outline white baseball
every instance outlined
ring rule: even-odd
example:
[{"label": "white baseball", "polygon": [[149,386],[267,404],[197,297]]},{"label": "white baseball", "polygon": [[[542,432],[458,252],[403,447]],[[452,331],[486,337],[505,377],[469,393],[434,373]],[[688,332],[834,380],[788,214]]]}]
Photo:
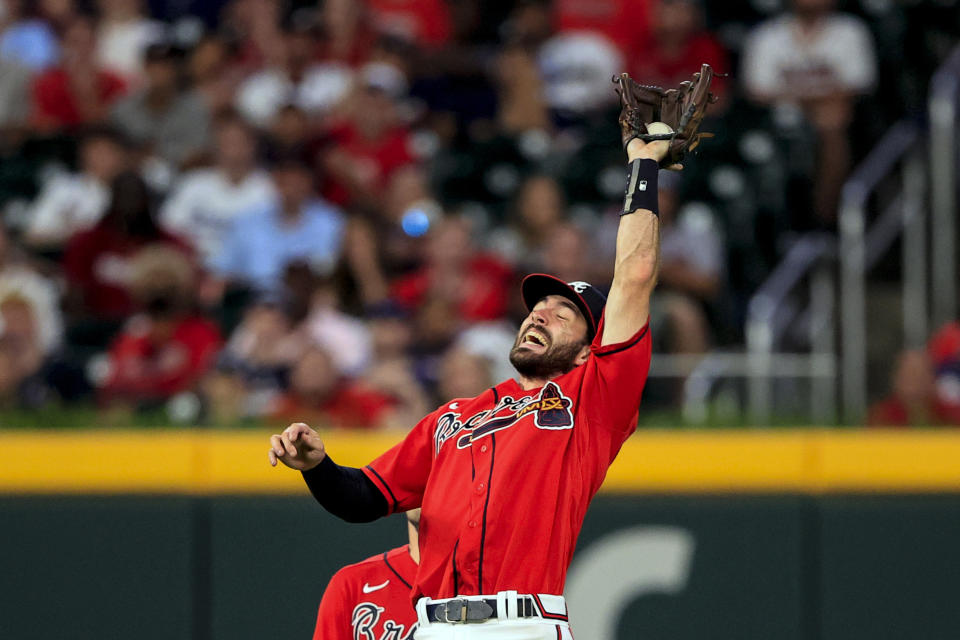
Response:
[{"label": "white baseball", "polygon": [[646,125],[648,134],[668,134],[673,132],[673,130],[670,126],[665,123],[661,122],[654,122]]}]

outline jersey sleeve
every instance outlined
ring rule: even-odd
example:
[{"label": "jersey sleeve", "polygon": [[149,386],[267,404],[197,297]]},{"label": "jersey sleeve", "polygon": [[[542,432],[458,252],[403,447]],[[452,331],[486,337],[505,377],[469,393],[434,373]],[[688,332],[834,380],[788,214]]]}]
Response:
[{"label": "jersey sleeve", "polygon": [[407,511],[421,506],[423,495],[432,466],[434,449],[434,433],[436,425],[436,410],[420,421],[402,441],[363,468],[364,472],[384,496],[388,504],[388,514]]},{"label": "jersey sleeve", "polygon": [[318,609],[317,618],[313,635],[313,640],[352,640],[351,614],[353,603],[349,601],[345,576],[342,569],[332,577],[324,593]]},{"label": "jersey sleeve", "polygon": [[589,418],[591,424],[627,436],[635,429],[642,393],[649,371],[651,356],[651,341],[648,323],[628,340],[619,343],[602,345],[603,322],[602,318],[591,348],[591,355],[585,364],[579,397],[581,408]]}]

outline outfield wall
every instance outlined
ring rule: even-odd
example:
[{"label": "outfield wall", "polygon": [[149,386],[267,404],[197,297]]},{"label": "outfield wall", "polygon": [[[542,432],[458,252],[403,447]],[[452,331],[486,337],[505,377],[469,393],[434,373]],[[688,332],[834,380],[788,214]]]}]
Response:
[{"label": "outfield wall", "polygon": [[[716,433],[644,432],[629,442],[588,515],[568,581],[568,594],[578,640],[792,639],[813,640],[903,639],[956,640],[960,631],[960,436],[945,431],[916,433],[789,431]],[[309,499],[296,473],[267,467],[263,434],[82,432],[0,433],[0,638],[183,639],[308,638],[324,584],[338,567],[403,542],[403,521],[399,516],[369,525],[346,525],[327,515]],[[343,463],[360,464],[385,446],[391,438],[329,434],[328,446]]]}]

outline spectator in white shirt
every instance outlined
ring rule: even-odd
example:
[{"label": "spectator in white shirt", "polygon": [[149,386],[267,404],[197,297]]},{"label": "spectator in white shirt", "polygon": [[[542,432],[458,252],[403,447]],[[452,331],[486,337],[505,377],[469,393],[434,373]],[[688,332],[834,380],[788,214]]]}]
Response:
[{"label": "spectator in white shirt", "polygon": [[215,166],[193,170],[185,174],[174,188],[161,210],[161,223],[170,231],[189,241],[205,263],[221,252],[224,235],[239,214],[267,206],[275,197],[275,189],[270,174],[256,165],[256,142],[253,131],[237,114],[225,113],[218,118],[215,129]]},{"label": "spectator in white shirt", "polygon": [[353,73],[346,65],[336,62],[315,63],[313,59],[318,44],[308,31],[289,29],[285,32],[280,63],[259,71],[245,80],[237,92],[236,107],[250,123],[261,128],[268,126],[283,106],[293,104],[309,115],[322,115],[339,102],[351,88]]},{"label": "spectator in white shirt", "polygon": [[143,0],[98,0],[97,4],[100,14],[97,38],[97,57],[102,67],[111,71],[122,77],[132,85],[137,85],[143,77],[143,54],[148,46],[162,41],[165,36],[164,24],[143,15]]},{"label": "spectator in white shirt", "polygon": [[873,39],[865,23],[855,16],[834,12],[835,0],[793,0],[793,12],[770,20],[757,26],[749,36],[743,55],[742,77],[749,95],[758,102],[777,105],[792,104],[800,107],[818,132],[819,153],[814,202],[816,213],[824,223],[833,224],[839,191],[849,169],[850,153],[847,129],[853,114],[854,98],[871,90],[876,80],[876,63]]},{"label": "spectator in white shirt", "polygon": [[78,171],[74,173],[61,172],[54,175],[46,181],[30,210],[25,235],[25,242],[36,249],[47,250],[58,250],[73,233],[89,228],[99,221],[109,204],[109,184],[127,164],[128,153],[120,135],[112,129],[91,129],[80,141],[78,153]]}]

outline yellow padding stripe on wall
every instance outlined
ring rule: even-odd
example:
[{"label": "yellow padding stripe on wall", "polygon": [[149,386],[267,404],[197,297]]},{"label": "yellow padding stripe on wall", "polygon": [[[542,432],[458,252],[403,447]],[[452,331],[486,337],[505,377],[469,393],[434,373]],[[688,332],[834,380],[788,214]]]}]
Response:
[{"label": "yellow padding stripe on wall", "polygon": [[[651,493],[693,492],[960,492],[960,431],[880,431],[782,430],[768,431],[644,431],[627,440],[604,483],[604,491]],[[305,494],[300,475],[286,468],[272,468],[267,464],[268,432],[144,431],[0,431],[0,494],[115,493],[208,494]],[[330,432],[323,435],[330,453],[339,464],[363,466],[398,441],[403,434]]]}]

